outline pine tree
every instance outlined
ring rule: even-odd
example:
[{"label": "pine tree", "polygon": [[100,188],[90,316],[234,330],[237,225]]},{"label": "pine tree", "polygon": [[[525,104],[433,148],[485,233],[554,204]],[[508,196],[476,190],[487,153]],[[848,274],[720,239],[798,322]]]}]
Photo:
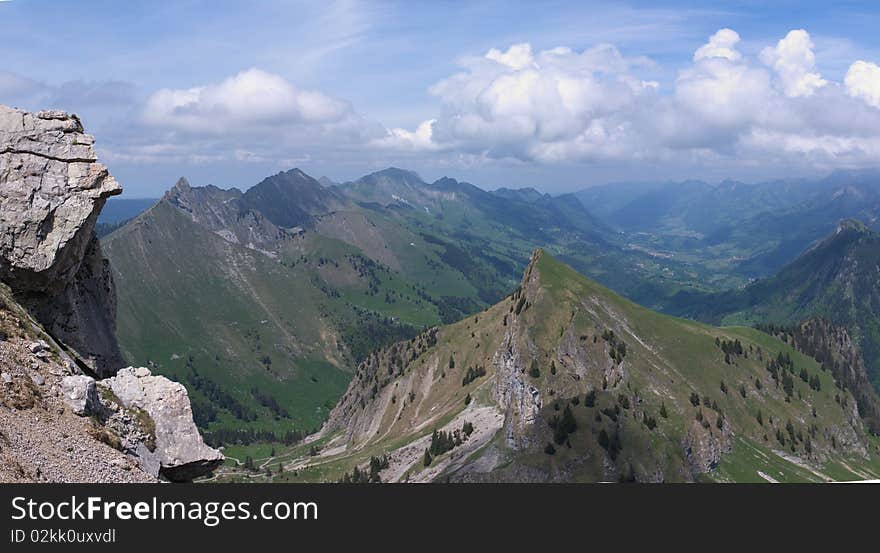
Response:
[{"label": "pine tree", "polygon": [[584,405],[591,408],[595,406],[596,393],[595,390],[591,390],[586,393],[584,400]]},{"label": "pine tree", "polygon": [[539,378],[540,376],[540,371],[536,360],[533,360],[530,367],[529,371],[529,375],[533,378]]},{"label": "pine tree", "polygon": [[426,467],[430,466],[432,462],[432,458],[428,448],[426,448],[424,454],[423,463],[425,467]]}]

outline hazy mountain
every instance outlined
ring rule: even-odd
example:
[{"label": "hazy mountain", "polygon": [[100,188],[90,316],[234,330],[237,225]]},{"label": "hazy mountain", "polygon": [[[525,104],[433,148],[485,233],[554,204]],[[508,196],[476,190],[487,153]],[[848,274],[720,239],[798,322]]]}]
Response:
[{"label": "hazy mountain", "polygon": [[539,192],[533,188],[528,187],[519,189],[501,188],[492,191],[493,194],[503,198],[528,202],[533,202],[550,195]]},{"label": "hazy mountain", "polygon": [[138,198],[132,199],[117,197],[112,197],[106,202],[104,208],[99,215],[95,227],[96,234],[101,238],[109,234],[156,203],[158,199]]},{"label": "hazy mountain", "polygon": [[618,240],[623,246],[664,256],[684,264],[701,274],[704,285],[717,288],[740,286],[752,279],[771,275],[834,230],[838,221],[844,218],[857,218],[876,228],[880,214],[880,171],[838,171],[822,179],[783,180],[753,184],[726,181],[714,186],[697,180],[678,183],[626,184],[593,187],[576,194],[584,205],[601,220],[619,231]]}]

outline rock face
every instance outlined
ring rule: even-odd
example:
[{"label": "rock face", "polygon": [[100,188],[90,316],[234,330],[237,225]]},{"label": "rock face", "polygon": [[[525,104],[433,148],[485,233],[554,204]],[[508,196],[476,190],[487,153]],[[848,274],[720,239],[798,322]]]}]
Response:
[{"label": "rock face", "polygon": [[0,105],[0,279],[9,284],[18,299],[52,335],[77,352],[80,358],[98,375],[105,376],[122,364],[115,338],[115,296],[111,274],[94,233],[94,224],[107,198],[120,193],[121,188],[104,165],[97,163],[92,136],[85,134],[78,117],[57,111],[45,111],[33,114]]},{"label": "rock face", "polygon": [[193,421],[192,410],[186,390],[182,385],[159,376],[153,376],[147,368],[128,368],[119,371],[116,376],[101,381],[101,385],[110,389],[124,407],[144,410],[154,423],[155,449],[161,465],[160,475],[172,481],[187,481],[214,469],[224,460],[222,454],[204,443]]},{"label": "rock face", "polygon": [[[183,386],[139,368],[117,371],[123,364],[115,334],[116,298],[111,272],[94,231],[95,222],[107,198],[122,191],[105,166],[97,162],[92,137],[85,133],[78,117],[54,110],[32,114],[0,105],[0,281],[0,439],[8,429],[7,447],[0,451],[0,465],[11,468],[0,471],[0,481],[153,481],[160,476],[173,481],[186,481],[211,471],[224,457],[203,442],[194,423],[189,399]],[[43,417],[18,414],[22,410],[41,411]],[[56,452],[64,440],[76,443]]]}]

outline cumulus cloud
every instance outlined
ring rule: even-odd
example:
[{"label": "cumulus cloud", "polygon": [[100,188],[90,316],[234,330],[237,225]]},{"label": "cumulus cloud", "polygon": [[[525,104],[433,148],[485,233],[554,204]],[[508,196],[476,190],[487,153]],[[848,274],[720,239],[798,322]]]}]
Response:
[{"label": "cumulus cloud", "polygon": [[720,29],[694,51],[691,63],[679,70],[676,79],[665,87],[641,76],[650,65],[644,58],[628,58],[612,45],[603,44],[578,52],[564,46],[535,52],[529,44],[516,44],[505,49],[492,48],[483,56],[462,60],[462,70],[429,88],[441,102],[438,116],[421,124],[418,131],[392,130],[388,146],[405,144],[409,148],[466,153],[477,159],[514,159],[547,163],[607,161],[694,163],[714,163],[724,159],[755,166],[767,163],[810,163],[817,166],[848,166],[880,163],[880,93],[880,66],[866,62],[854,62],[842,84],[825,80],[819,72],[811,38],[805,30],[793,30],[754,59],[739,51],[740,35],[731,29]]},{"label": "cumulus cloud", "polygon": [[810,96],[817,89],[828,84],[815,69],[815,56],[813,52],[814,46],[808,33],[803,29],[791,31],[773,47],[767,47],[761,53],[762,61],[776,70],[784,92],[788,97]]},{"label": "cumulus cloud", "polygon": [[697,62],[706,59],[719,58],[726,59],[730,61],[739,61],[742,57],[741,53],[736,50],[736,46],[740,41],[740,35],[733,30],[725,28],[718,31],[710,37],[709,41],[698,49],[694,54],[693,61]]},{"label": "cumulus cloud", "polygon": [[875,107],[880,108],[880,68],[877,64],[860,60],[853,63],[848,70],[845,76],[844,82],[847,92],[853,97],[858,98]]},{"label": "cumulus cloud", "polygon": [[144,114],[144,121],[149,124],[198,132],[226,132],[232,127],[247,125],[317,124],[338,122],[350,114],[350,105],[319,92],[299,89],[280,76],[257,69],[248,69],[218,83],[185,89],[162,89],[154,93],[148,98]]},{"label": "cumulus cloud", "polygon": [[453,149],[470,154],[554,161],[572,157],[603,157],[623,154],[618,138],[628,124],[616,116],[638,97],[656,93],[656,83],[644,81],[628,73],[631,67],[644,63],[643,59],[627,59],[613,46],[604,44],[579,52],[563,47],[533,53],[529,44],[516,44],[503,51],[492,48],[483,57],[464,60],[464,71],[435,84],[429,91],[442,103],[442,114],[434,120],[422,123],[421,137],[430,137],[432,148]]},{"label": "cumulus cloud", "polygon": [[[737,31],[722,28],[688,53],[672,79],[656,82],[657,65],[645,57],[626,55],[609,43],[578,50],[563,46],[539,50],[526,43],[488,49],[484,54],[463,58],[458,71],[428,87],[428,94],[437,100],[437,107],[416,128],[388,128],[355,110],[348,102],[322,91],[303,89],[280,75],[252,68],[211,83],[194,83],[194,87],[158,89],[137,106],[138,119],[110,139],[109,158],[134,163],[212,163],[218,160],[241,163],[285,164],[295,160],[361,160],[394,163],[404,160],[417,165],[456,163],[477,165],[497,160],[551,164],[660,165],[686,167],[727,163],[752,167],[792,165],[823,168],[880,165],[880,66],[868,61],[855,61],[841,83],[822,78],[810,35],[803,29],[792,30],[755,56],[747,55]],[[0,96],[60,94],[100,103],[122,102],[134,93],[122,83],[74,83],[53,87],[15,75],[0,73]]]},{"label": "cumulus cloud", "polygon": [[[279,75],[253,68],[238,73],[218,82],[180,89],[164,88],[151,93],[142,106],[136,133],[162,144],[181,144],[182,148],[152,149],[146,144],[117,143],[110,155],[138,163],[178,162],[182,159],[190,159],[202,163],[214,157],[242,163],[261,163],[282,165],[292,159],[305,159],[314,152],[324,152],[327,156],[353,150],[368,151],[375,143],[387,148],[400,146],[405,137],[395,140],[392,131],[354,111],[349,103],[319,91],[301,88]],[[418,141],[420,149],[428,144]],[[401,136],[408,133],[400,129]]]},{"label": "cumulus cloud", "polygon": [[527,43],[511,45],[506,52],[493,48],[488,51],[485,57],[489,59],[511,68],[517,70],[533,65],[534,61],[531,50],[531,45]]}]

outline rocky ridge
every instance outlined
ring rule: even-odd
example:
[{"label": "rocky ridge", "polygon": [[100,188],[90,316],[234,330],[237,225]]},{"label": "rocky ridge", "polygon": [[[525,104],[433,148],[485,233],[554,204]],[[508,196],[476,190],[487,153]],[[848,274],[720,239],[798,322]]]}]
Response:
[{"label": "rocky ridge", "polygon": [[329,473],[351,478],[355,467],[363,473],[379,460],[381,481],[542,482],[599,481],[691,481],[708,478],[723,481],[761,481],[769,459],[781,459],[804,480],[829,479],[812,469],[845,457],[847,464],[869,466],[875,451],[854,398],[814,355],[755,329],[707,326],[658,314],[615,295],[539,250],[534,253],[517,290],[488,310],[376,352],[360,365],[353,380],[320,433],[309,437],[310,457],[292,464],[306,478],[326,478]]}]

